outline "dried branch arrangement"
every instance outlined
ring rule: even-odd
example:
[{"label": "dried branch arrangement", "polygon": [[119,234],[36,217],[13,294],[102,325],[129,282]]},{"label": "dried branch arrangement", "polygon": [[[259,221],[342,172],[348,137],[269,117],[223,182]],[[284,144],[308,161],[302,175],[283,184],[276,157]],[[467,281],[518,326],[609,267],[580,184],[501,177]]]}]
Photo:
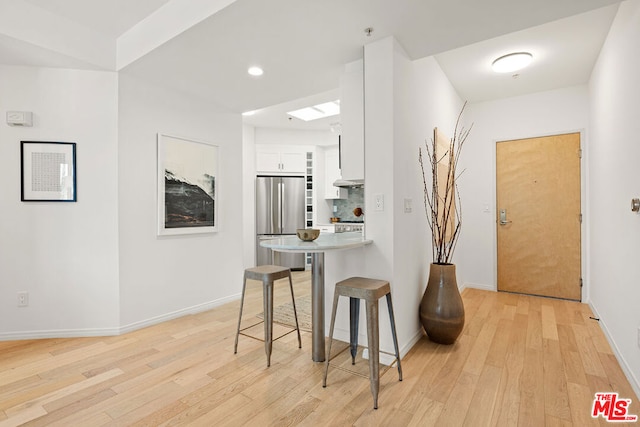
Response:
[{"label": "dried branch arrangement", "polygon": [[[424,186],[424,203],[427,221],[432,233],[432,250],[433,262],[439,264],[450,264],[460,233],[462,221],[460,197],[457,184],[457,180],[463,172],[457,173],[457,168],[462,148],[471,130],[472,126],[467,130],[459,124],[467,103],[465,103],[456,121],[453,137],[449,141],[448,146],[438,147],[437,129],[434,129],[434,135],[430,144],[425,140],[425,156],[421,147],[419,151],[419,162],[421,166]],[[428,182],[424,156],[428,158],[431,182]]]}]

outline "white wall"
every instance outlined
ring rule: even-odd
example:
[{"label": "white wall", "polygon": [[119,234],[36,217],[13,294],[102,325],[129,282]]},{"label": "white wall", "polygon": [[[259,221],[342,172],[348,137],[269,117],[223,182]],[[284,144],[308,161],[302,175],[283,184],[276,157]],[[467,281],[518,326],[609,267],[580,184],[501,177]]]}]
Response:
[{"label": "white wall", "polygon": [[[0,125],[0,165],[4,178],[0,190],[1,221],[0,227],[0,339],[116,333],[118,325],[118,210],[117,125],[117,78],[116,73],[28,67],[0,66],[0,113],[3,119]],[[77,203],[20,202],[20,140],[76,142],[77,146]],[[7,110],[25,110],[34,112],[34,123],[32,128],[9,127],[3,122]],[[29,307],[17,308],[17,291],[29,291]]]},{"label": "white wall", "polygon": [[[418,151],[425,141],[430,141],[435,127],[443,128],[451,136],[456,120],[463,103],[435,59],[430,57],[410,63],[396,49],[396,63],[402,64],[405,71],[394,75],[395,96],[394,173],[394,268],[395,294],[400,301],[411,302],[403,304],[404,339],[410,343],[422,336],[422,327],[419,321],[419,304],[426,288],[431,260],[431,235],[426,218],[422,174],[418,160]],[[410,199],[412,204],[412,213],[404,213],[404,199]],[[410,86],[406,82],[413,82]]]},{"label": "white wall", "polygon": [[[496,267],[496,211],[495,146],[497,141],[525,138],[578,131],[582,132],[581,143],[584,150],[588,145],[586,129],[589,125],[588,112],[589,100],[587,86],[578,86],[529,95],[467,105],[466,122],[473,125],[470,136],[465,144],[461,158],[461,168],[464,172],[460,182],[461,203],[463,224],[456,255],[458,281],[466,286],[497,290]],[[586,250],[587,230],[583,226],[583,267],[587,264],[588,254]],[[586,150],[583,159],[583,197],[586,193],[585,182]],[[588,216],[583,208],[583,224],[588,223]]]},{"label": "white wall", "polygon": [[[237,297],[240,293],[243,267],[242,125],[240,115],[217,111],[205,101],[150,85],[122,73],[119,88],[119,191],[120,283],[121,325],[127,329],[194,310],[209,308]],[[219,232],[210,234],[157,237],[156,132],[190,138],[219,146],[219,173],[217,185]]]},{"label": "white wall", "polygon": [[640,169],[637,164],[640,157],[640,122],[638,115],[640,108],[640,59],[636,53],[640,51],[640,3],[627,1],[621,4],[590,80],[591,106],[591,130],[589,159],[590,269],[591,303],[601,320],[601,324],[612,341],[618,357],[634,387],[636,394],[640,397],[640,351],[638,339],[638,329],[640,325],[640,287],[638,281],[640,266],[638,259],[640,252],[640,215],[630,212],[630,198],[640,197]]},{"label": "white wall", "polygon": [[242,211],[243,237],[243,269],[250,268],[256,265],[256,249],[255,188],[256,166],[255,133],[255,127],[244,125],[242,135],[242,148],[243,176],[242,180],[243,192],[243,207]]}]

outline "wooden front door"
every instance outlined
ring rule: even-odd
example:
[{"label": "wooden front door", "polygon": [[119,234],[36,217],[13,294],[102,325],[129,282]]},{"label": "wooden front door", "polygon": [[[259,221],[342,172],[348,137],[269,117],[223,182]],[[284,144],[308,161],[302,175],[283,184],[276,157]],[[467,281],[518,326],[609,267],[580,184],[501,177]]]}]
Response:
[{"label": "wooden front door", "polygon": [[573,133],[553,136],[498,142],[496,147],[497,161],[497,242],[498,290],[576,300],[581,300],[581,264],[580,133]]}]

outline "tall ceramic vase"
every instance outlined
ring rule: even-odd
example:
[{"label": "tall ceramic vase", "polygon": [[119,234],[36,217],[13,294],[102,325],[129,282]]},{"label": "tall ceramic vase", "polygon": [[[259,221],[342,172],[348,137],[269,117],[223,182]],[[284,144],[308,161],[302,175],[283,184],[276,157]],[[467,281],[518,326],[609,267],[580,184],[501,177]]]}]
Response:
[{"label": "tall ceramic vase", "polygon": [[463,302],[457,286],[454,264],[443,264],[431,263],[430,272],[426,289],[420,305],[420,318],[422,325],[431,341],[442,344],[453,344],[463,329],[465,319]]}]

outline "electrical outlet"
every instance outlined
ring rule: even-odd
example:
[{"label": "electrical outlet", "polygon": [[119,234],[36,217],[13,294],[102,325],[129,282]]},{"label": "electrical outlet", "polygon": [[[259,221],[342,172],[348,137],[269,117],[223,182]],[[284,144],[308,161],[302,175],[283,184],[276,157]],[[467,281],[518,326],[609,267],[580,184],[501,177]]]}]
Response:
[{"label": "electrical outlet", "polygon": [[384,211],[384,195],[382,194],[375,194],[374,197],[375,201],[374,202],[374,210],[377,211]]},{"label": "electrical outlet", "polygon": [[29,293],[27,292],[18,292],[17,295],[17,303],[18,307],[27,307],[29,304]]},{"label": "electrical outlet", "polygon": [[412,199],[410,198],[405,198],[404,201],[404,213],[411,213],[412,211]]}]

